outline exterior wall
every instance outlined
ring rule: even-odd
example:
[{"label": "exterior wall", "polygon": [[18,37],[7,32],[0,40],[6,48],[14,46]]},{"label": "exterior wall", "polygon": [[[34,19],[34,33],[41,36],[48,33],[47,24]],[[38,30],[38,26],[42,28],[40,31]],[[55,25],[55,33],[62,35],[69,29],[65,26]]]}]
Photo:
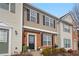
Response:
[{"label": "exterior wall", "polygon": [[[14,52],[17,46],[17,51],[20,52],[21,52],[22,48],[22,38],[21,40],[22,36],[21,33],[22,35],[22,4],[18,3],[16,5],[16,9],[15,13],[11,13],[10,11],[6,10],[0,8],[0,21],[3,23],[8,24],[9,27],[11,27],[11,39],[10,43],[12,43],[10,45],[12,46],[8,48],[11,48],[11,51],[10,50],[9,53],[11,52],[12,53],[10,54],[14,54]],[[18,34],[16,36],[15,32],[16,30]]]},{"label": "exterior wall", "polygon": [[75,28],[75,32],[73,27],[72,34],[73,44],[73,48],[74,50],[78,50],[78,34]]},{"label": "exterior wall", "polygon": [[[22,33],[24,33],[23,37],[22,41],[23,39],[23,44],[26,44],[28,47],[28,42],[27,44],[28,39],[28,35],[29,33],[33,33],[36,34],[36,46],[35,44],[36,48],[37,48],[41,47],[40,48],[52,47],[52,45],[47,45],[49,46],[45,45],[42,45],[42,44],[41,40],[42,42],[41,38],[42,40],[41,36],[42,32],[34,32],[34,30],[30,31],[25,31],[28,29],[24,30],[24,32]],[[51,43],[53,42],[53,47],[56,43],[57,45],[56,39],[56,35],[53,35],[52,38],[53,39]],[[51,33],[51,35],[52,35],[52,34]]]},{"label": "exterior wall", "polygon": [[[64,47],[63,39],[66,38],[67,39],[71,39],[71,48],[72,50],[72,26],[70,26],[70,33],[64,32],[63,31],[63,23],[61,21],[60,26],[60,35],[61,43],[61,47]],[[66,48],[69,49],[70,49],[70,48]]]}]

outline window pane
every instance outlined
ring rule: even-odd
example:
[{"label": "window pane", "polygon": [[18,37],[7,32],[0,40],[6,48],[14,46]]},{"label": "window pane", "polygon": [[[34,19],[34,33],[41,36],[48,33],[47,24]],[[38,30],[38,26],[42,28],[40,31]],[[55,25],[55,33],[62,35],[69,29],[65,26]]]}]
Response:
[{"label": "window pane", "polygon": [[53,27],[53,21],[54,20],[50,19],[50,27]]},{"label": "window pane", "polygon": [[14,13],[15,13],[15,3],[11,3],[10,7],[10,11]]},{"label": "window pane", "polygon": [[47,17],[45,17],[45,25],[48,26],[49,26],[49,18]]},{"label": "window pane", "polygon": [[0,8],[2,8],[8,10],[9,10],[9,3],[0,3]]},{"label": "window pane", "polygon": [[52,36],[50,35],[48,35],[48,45],[51,45],[52,43]]},{"label": "window pane", "polygon": [[37,20],[37,13],[35,11],[31,10],[31,20],[32,22],[36,22]]},{"label": "window pane", "polygon": [[70,40],[71,39],[64,39],[64,47],[66,48],[70,48],[71,43]]},{"label": "window pane", "polygon": [[43,45],[47,45],[47,38],[46,34],[43,34]]},{"label": "window pane", "polygon": [[68,24],[63,24],[63,31],[66,32],[70,32],[70,26],[66,25]]}]

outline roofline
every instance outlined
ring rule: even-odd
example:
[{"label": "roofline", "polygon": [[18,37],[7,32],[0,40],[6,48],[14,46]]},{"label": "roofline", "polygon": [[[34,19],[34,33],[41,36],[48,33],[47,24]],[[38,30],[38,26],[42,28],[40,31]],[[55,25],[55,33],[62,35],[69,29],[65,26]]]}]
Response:
[{"label": "roofline", "polygon": [[51,17],[53,17],[57,19],[58,21],[59,18],[47,12],[46,11],[34,6],[32,4],[28,3],[22,3],[25,4],[41,12],[50,16]]},{"label": "roofline", "polygon": [[[59,18],[61,19],[67,15],[70,15],[73,21],[76,23],[74,20],[75,19],[71,13],[73,11],[71,11],[67,13],[61,17]],[[67,21],[62,20],[60,20],[65,22]],[[68,23],[69,22],[67,22],[67,23]]]}]

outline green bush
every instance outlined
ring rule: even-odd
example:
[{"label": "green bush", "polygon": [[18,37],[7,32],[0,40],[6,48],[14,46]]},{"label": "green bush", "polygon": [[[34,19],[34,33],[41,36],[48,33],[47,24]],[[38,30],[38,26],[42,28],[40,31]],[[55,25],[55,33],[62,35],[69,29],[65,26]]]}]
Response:
[{"label": "green bush", "polygon": [[42,54],[45,56],[50,56],[51,54],[51,50],[52,52],[51,48],[46,48],[42,50]]},{"label": "green bush", "polygon": [[26,45],[22,45],[22,52],[28,52],[26,51],[30,48]]}]

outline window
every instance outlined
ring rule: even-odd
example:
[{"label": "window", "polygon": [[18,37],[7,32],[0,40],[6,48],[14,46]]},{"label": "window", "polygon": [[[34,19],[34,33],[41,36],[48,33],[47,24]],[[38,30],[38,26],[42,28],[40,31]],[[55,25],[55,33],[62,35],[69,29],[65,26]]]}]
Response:
[{"label": "window", "polygon": [[[15,3],[0,3],[0,8],[7,10],[11,12],[15,13]],[[10,6],[10,7],[9,8],[9,6]]]},{"label": "window", "polygon": [[11,3],[10,7],[10,11],[14,13],[15,13],[15,3]]},{"label": "window", "polygon": [[63,31],[66,32],[70,32],[70,26],[66,24],[63,24]]},{"label": "window", "polygon": [[31,17],[30,21],[35,22],[37,22],[37,13],[33,10],[31,10],[31,16],[29,17]]},{"label": "window", "polygon": [[50,27],[53,27],[54,26],[53,21],[55,20],[50,19]]},{"label": "window", "polygon": [[0,29],[0,42],[7,42],[7,37],[8,39],[7,35],[8,37],[8,30],[4,29]]},{"label": "window", "polygon": [[64,39],[64,47],[66,48],[70,48],[71,46],[71,40],[69,39]]},{"label": "window", "polygon": [[52,36],[49,34],[43,34],[43,45],[47,45],[45,46],[50,45],[52,44]]},{"label": "window", "polygon": [[45,17],[45,25],[48,26],[49,26],[49,17]]},{"label": "window", "polygon": [[48,26],[53,27],[53,19],[49,17],[46,16],[45,19],[45,25]]},{"label": "window", "polygon": [[9,3],[0,3],[0,8],[7,10],[9,10]]}]

